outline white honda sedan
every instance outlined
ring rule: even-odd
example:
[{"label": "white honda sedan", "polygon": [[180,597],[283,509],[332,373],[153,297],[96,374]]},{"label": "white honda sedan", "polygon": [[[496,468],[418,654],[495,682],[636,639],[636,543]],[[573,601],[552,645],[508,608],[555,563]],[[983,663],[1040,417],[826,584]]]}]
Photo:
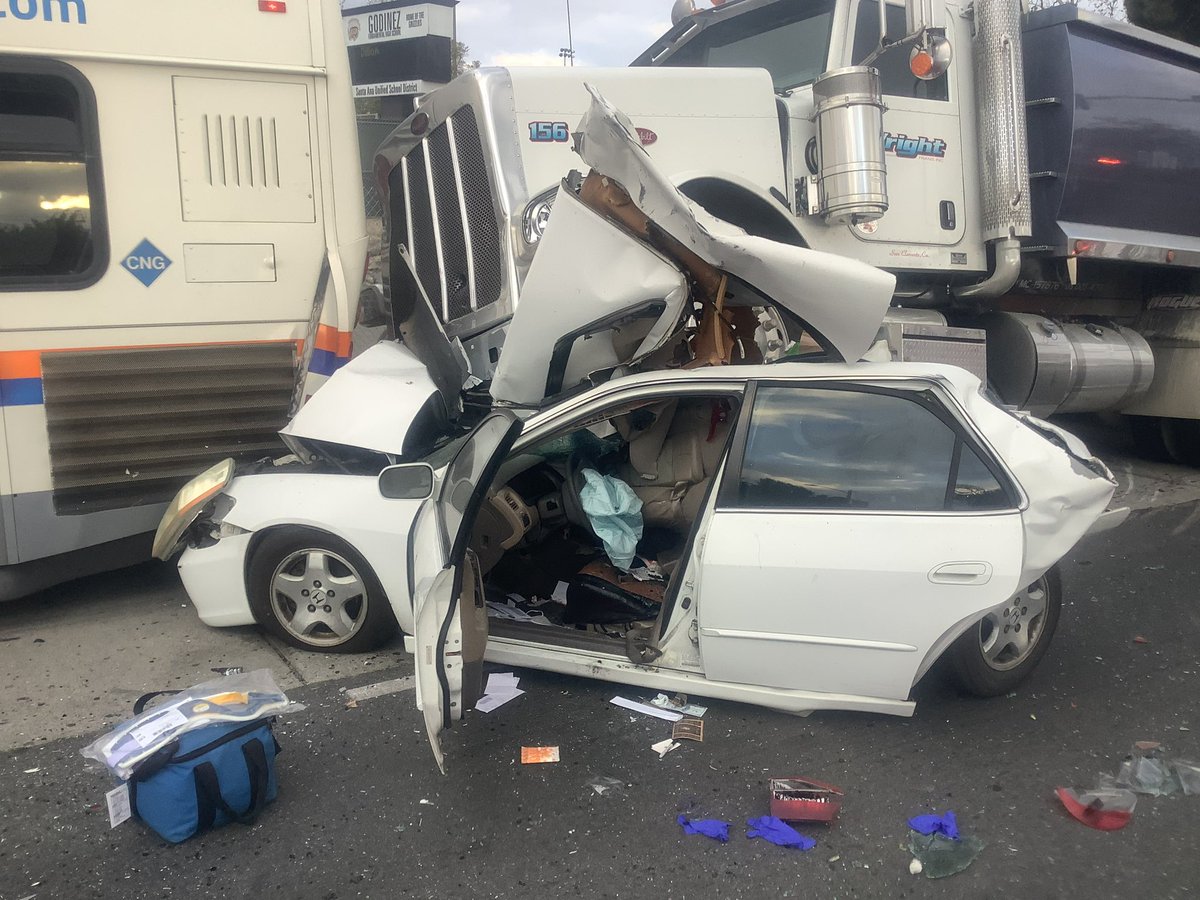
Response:
[{"label": "white honda sedan", "polygon": [[[178,569],[202,620],[214,626],[258,623],[298,646],[345,651],[368,649],[400,628],[412,637],[422,709],[440,762],[438,734],[478,700],[483,660],[756,704],[783,710],[848,709],[911,715],[913,686],[943,654],[965,689],[987,696],[1009,691],[1046,652],[1063,601],[1055,563],[1099,520],[1115,488],[1110,473],[1073,436],[992,404],[976,377],[959,368],[929,364],[854,361],[869,355],[894,288],[893,277],[859,263],[742,233],[694,208],[661,177],[618,116],[597,97],[579,151],[594,169],[585,181],[564,181],[484,394],[439,325],[402,248],[390,288],[420,298],[397,323],[403,341],[376,345],[332,377],[282,433],[302,463],[237,472],[227,460],[183,488],[161,525],[155,553],[166,559],[183,547]],[[766,364],[758,346],[775,322],[800,354]]]}]

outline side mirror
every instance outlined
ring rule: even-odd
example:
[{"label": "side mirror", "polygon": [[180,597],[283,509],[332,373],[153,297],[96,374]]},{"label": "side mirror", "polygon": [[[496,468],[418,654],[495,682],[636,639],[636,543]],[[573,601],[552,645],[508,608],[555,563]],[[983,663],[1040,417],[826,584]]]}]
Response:
[{"label": "side mirror", "polygon": [[383,498],[401,500],[423,500],[432,496],[434,484],[434,469],[426,463],[391,465],[378,475],[378,487]]}]

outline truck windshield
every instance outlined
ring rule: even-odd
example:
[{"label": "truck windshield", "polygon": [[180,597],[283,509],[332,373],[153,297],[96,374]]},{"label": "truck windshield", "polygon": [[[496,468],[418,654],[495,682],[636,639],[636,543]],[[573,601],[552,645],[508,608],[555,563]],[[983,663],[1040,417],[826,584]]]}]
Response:
[{"label": "truck windshield", "polygon": [[658,63],[665,66],[730,67],[766,68],[770,73],[777,91],[787,90],[810,82],[825,70],[831,31],[834,0],[781,0],[713,23],[695,32],[693,37]]}]

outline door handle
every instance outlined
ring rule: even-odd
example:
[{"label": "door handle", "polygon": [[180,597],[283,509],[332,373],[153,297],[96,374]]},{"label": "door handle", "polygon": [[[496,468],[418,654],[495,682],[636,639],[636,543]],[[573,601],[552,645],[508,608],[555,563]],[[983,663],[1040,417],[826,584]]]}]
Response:
[{"label": "door handle", "polygon": [[930,571],[928,577],[931,582],[942,584],[981,585],[989,582],[992,574],[992,567],[989,563],[980,561],[961,561],[941,564]]}]

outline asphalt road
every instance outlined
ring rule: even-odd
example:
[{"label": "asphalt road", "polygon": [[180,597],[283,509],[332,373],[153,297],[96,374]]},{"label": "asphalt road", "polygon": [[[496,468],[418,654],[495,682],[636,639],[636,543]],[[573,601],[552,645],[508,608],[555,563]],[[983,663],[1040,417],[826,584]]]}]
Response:
[{"label": "asphalt road", "polygon": [[[409,674],[411,666],[395,646],[366,658],[296,655],[264,643],[252,629],[215,632],[195,623],[169,568],[152,567],[106,576],[14,606],[1,625],[0,672],[7,687],[0,703],[0,862],[0,900],[36,898],[263,897],[305,898],[398,897],[962,897],[1185,897],[1200,891],[1200,868],[1195,863],[1200,797],[1141,798],[1131,826],[1117,833],[1094,832],[1070,819],[1052,796],[1055,785],[1091,785],[1099,772],[1112,772],[1135,740],[1162,740],[1177,755],[1200,760],[1197,575],[1200,502],[1178,502],[1197,477],[1176,472],[1169,490],[1159,485],[1124,527],[1081,544],[1063,564],[1066,605],[1055,644],[1033,677],[1014,696],[988,701],[960,698],[935,677],[917,687],[917,715],[907,720],[860,714],[819,713],[804,719],[729,703],[709,702],[704,744],[687,744],[661,761],[648,745],[667,736],[669,725],[612,708],[613,685],[528,671],[518,672],[528,693],[489,715],[475,715],[445,738],[449,775],[441,776],[435,766],[409,689],[346,706],[344,689]],[[85,765],[77,750],[142,689],[201,680],[209,666],[269,664],[308,710],[280,721],[280,798],[251,830],[236,826],[172,847],[133,822],[110,831],[102,799],[111,782]],[[801,829],[818,841],[806,854],[745,839],[743,820],[767,813],[767,778],[774,775],[805,775],[842,786],[847,798],[836,825]],[[971,869],[939,882],[908,874],[907,817],[947,808],[987,846]],[[728,845],[682,834],[675,820],[679,813],[733,822]],[[522,767],[521,745],[559,745],[561,763]],[[586,784],[596,774],[618,778],[624,788],[599,797]]]}]

